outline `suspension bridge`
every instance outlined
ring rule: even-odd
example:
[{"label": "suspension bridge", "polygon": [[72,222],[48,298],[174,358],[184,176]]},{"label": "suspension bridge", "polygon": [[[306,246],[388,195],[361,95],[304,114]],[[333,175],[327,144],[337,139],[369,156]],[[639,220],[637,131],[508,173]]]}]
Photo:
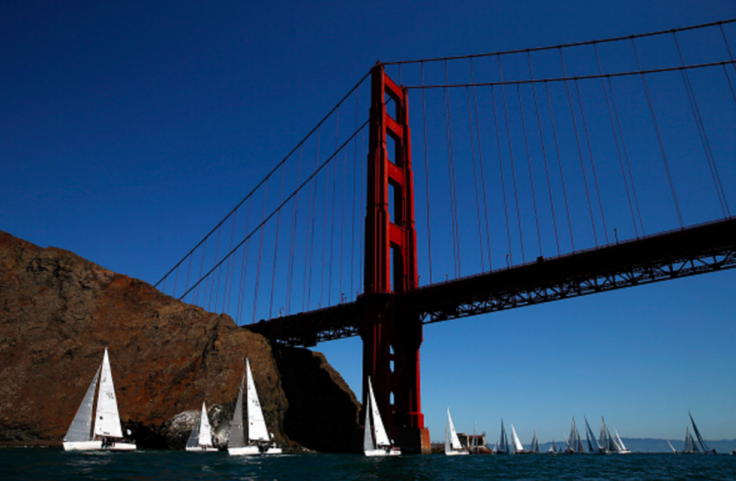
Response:
[{"label": "suspension bridge", "polygon": [[578,43],[457,57],[377,63],[279,163],[156,284],[161,291],[205,309],[228,313],[237,323],[283,344],[308,347],[326,341],[360,335],[363,342],[363,394],[371,377],[379,409],[393,437],[405,452],[428,452],[429,438],[421,410],[420,355],[424,325],[432,323],[711,272],[736,267],[736,220],[731,211],[736,193],[736,19],[699,26]]}]

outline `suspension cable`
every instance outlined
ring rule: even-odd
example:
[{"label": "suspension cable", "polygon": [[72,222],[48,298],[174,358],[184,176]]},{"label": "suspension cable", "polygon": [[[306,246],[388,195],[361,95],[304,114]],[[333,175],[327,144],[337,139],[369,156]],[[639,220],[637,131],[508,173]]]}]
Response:
[{"label": "suspension cable", "polygon": [[[681,228],[684,228],[684,224],[675,189],[674,184],[661,135],[652,102],[645,76],[641,73],[641,78],[644,88],[648,104],[658,141],[670,188],[672,194],[679,223]],[[634,39],[632,38],[632,44],[639,69],[641,72],[641,66]]]},{"label": "suspension cable", "polygon": [[[481,176],[481,185],[483,196],[486,237],[488,252],[489,266],[489,270],[493,269],[490,238],[487,196],[486,191],[484,169],[483,152],[482,148],[480,124],[479,119],[479,113],[476,87],[473,85],[473,92],[475,112],[475,119],[478,142],[479,160]],[[475,83],[475,76],[474,72],[473,59],[470,59],[471,73],[472,82]]]},{"label": "suspension cable", "polygon": [[476,163],[474,139],[472,117],[472,111],[470,101],[470,97],[469,88],[466,88],[467,103],[468,109],[468,124],[470,133],[471,149],[471,155],[473,166],[473,176],[475,192],[477,218],[481,261],[482,272],[485,272],[485,268],[483,246],[483,239],[481,219],[479,194],[478,189],[478,179]]},{"label": "suspension cable", "polygon": [[[549,196],[552,218],[552,222],[554,231],[557,250],[558,255],[561,255],[561,251],[557,226],[556,217],[549,170],[546,151],[538,100],[536,90],[536,85],[532,83],[532,91],[534,99],[536,113],[543,158]],[[532,80],[534,77],[530,53],[527,53],[527,57],[529,69],[530,77]]]},{"label": "suspension cable", "polygon": [[[424,154],[425,172],[425,187],[426,201],[427,223],[428,260],[429,268],[429,284],[433,284],[432,269],[432,259],[431,236],[430,207],[429,184],[428,149],[427,151],[427,129],[426,106],[425,93],[423,89],[422,92],[423,131]],[[424,84],[424,65],[422,62],[421,67],[421,80],[423,86]]]},{"label": "suspension cable", "polygon": [[525,144],[526,154],[530,180],[534,212],[540,256],[543,256],[543,252],[539,220],[533,176],[529,146],[522,97],[520,86],[517,85],[517,94],[518,96],[520,109],[523,135]]}]

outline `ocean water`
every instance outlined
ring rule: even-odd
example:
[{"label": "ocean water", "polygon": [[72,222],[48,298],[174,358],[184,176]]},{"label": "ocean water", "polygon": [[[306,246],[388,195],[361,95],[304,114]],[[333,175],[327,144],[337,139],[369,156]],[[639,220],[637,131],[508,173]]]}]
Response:
[{"label": "ocean water", "polygon": [[540,480],[736,480],[736,456],[724,455],[712,456],[659,454],[547,456],[471,456],[449,457],[438,455],[368,459],[361,455],[313,454],[286,455],[274,457],[229,457],[226,452],[208,453],[190,453],[175,451],[142,450],[134,453],[66,453],[58,448],[1,448],[0,453],[0,480],[21,480],[297,480]]}]

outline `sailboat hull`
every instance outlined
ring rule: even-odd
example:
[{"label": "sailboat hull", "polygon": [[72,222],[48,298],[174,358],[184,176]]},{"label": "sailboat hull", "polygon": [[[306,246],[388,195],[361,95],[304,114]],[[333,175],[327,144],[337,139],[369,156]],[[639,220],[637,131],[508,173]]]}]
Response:
[{"label": "sailboat hull", "polygon": [[262,450],[258,446],[252,445],[251,446],[237,447],[228,448],[228,454],[231,455],[249,456],[266,455],[278,455],[283,453],[282,449],[277,447],[269,447]]},{"label": "sailboat hull", "polygon": [[186,447],[186,451],[191,452],[216,452],[219,450],[213,446],[196,446],[194,447]]},{"label": "sailboat hull", "polygon": [[380,457],[393,456],[397,456],[401,455],[401,451],[398,449],[392,449],[387,451],[383,449],[376,449],[372,450],[365,450],[364,452],[365,456],[370,457]]},{"label": "sailboat hull", "polygon": [[110,445],[103,447],[101,439],[94,441],[68,442],[63,442],[63,447],[65,451],[134,451],[137,449],[136,445],[131,443],[117,442],[113,443]]},{"label": "sailboat hull", "polygon": [[470,453],[466,451],[449,450],[451,451],[445,451],[445,455],[450,456],[464,455],[468,455]]}]

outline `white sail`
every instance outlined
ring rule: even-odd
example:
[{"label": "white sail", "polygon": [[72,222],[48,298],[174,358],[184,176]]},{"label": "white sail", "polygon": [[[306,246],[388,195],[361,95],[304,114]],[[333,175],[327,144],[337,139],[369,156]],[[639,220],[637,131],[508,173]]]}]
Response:
[{"label": "white sail", "polygon": [[364,438],[364,452],[373,451],[375,448],[373,441],[373,436],[371,423],[370,419],[371,415],[371,396],[368,396],[366,401],[367,401],[365,408]]},{"label": "white sail", "polygon": [[459,440],[454,424],[451,417],[449,407],[447,409],[448,420],[447,421],[449,429],[450,447],[455,450],[459,450],[463,449],[463,447]]},{"label": "white sail", "polygon": [[243,385],[245,380],[245,376],[244,374],[240,387],[231,424],[229,439],[228,444],[228,448],[240,448],[245,446],[245,441],[243,421]]},{"label": "white sail", "polygon": [[246,389],[246,393],[248,413],[248,439],[252,441],[262,441],[266,442],[270,441],[265,421],[255,386],[248,359],[246,360],[247,380]]},{"label": "white sail", "polygon": [[375,432],[376,444],[378,446],[387,446],[391,444],[389,440],[379,412],[377,407],[371,382],[369,377],[368,381],[369,387],[369,394],[371,398],[371,405]]},{"label": "white sail", "polygon": [[512,436],[513,450],[515,453],[519,453],[524,451],[523,445],[521,443],[513,425],[514,424],[511,424],[512,432]]},{"label": "white sail", "polygon": [[93,436],[92,431],[93,415],[94,395],[96,390],[101,369],[101,365],[92,380],[73,420],[64,438],[64,442],[80,442],[92,440]]},{"label": "white sail", "polygon": [[672,451],[673,453],[677,453],[676,449],[673,447],[669,440],[666,439],[667,443]]},{"label": "white sail", "polygon": [[94,434],[101,436],[119,438],[123,438],[118,409],[114,388],[107,348],[106,347],[104,354],[103,362],[100,377],[100,384],[98,396]]},{"label": "white sail", "polygon": [[617,432],[616,428],[614,426],[614,435],[615,433],[614,441],[617,449],[619,453],[625,454],[630,452],[626,447],[623,442],[621,438]]},{"label": "white sail", "polygon": [[211,428],[207,413],[205,402],[203,402],[201,416],[199,425],[199,429],[198,442],[200,446],[212,446],[212,437]]}]

